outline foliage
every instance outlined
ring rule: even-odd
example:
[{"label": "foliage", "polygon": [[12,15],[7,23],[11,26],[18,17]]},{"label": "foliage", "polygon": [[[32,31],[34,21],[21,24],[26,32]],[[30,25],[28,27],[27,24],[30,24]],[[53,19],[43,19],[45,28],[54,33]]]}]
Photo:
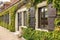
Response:
[{"label": "foliage", "polygon": [[23,37],[27,40],[60,40],[60,31],[56,31],[48,32],[41,31],[30,29],[32,28],[26,28],[28,29],[23,28],[22,31],[23,29]]},{"label": "foliage", "polygon": [[[3,12],[0,12],[0,16],[4,15],[6,14],[9,13],[10,17],[11,17],[11,23],[10,23],[10,26],[8,26],[10,28],[11,31],[14,31],[15,29],[14,28],[15,28],[15,14],[18,8],[18,5],[20,2],[17,3],[11,7],[6,10],[4,10]],[[60,0],[47,0],[47,2],[49,4],[52,3],[54,7],[57,8],[57,10],[60,10]],[[45,0],[30,0],[30,4],[29,3],[27,3],[27,6],[31,6],[33,4],[33,6],[36,6],[38,3],[40,3]],[[1,23],[3,23],[3,24],[0,24],[0,25],[3,25],[4,23],[3,21]],[[56,21],[56,26],[58,22]],[[34,32],[36,32],[35,30]],[[8,24],[5,24],[8,25]],[[60,11],[59,12],[60,12]],[[60,20],[60,19],[59,19]],[[5,26],[5,25],[4,25]],[[7,27],[7,26],[6,26]]]},{"label": "foliage", "polygon": [[60,8],[60,0],[47,0],[47,4],[51,4],[49,3],[53,4],[53,8],[54,6],[59,12]]},{"label": "foliage", "polygon": [[34,3],[34,5],[38,5],[36,4],[43,2],[45,0],[35,0]]},{"label": "foliage", "polygon": [[[15,17],[13,14],[15,13],[14,9],[15,11],[16,7],[12,7],[9,11],[5,11],[0,14],[0,16],[4,15],[8,13],[11,14],[9,16],[11,17],[11,21],[10,25],[2,21],[0,21],[0,26],[2,26],[8,29],[13,32],[15,31],[15,24],[14,26],[15,22],[14,23],[15,19],[14,17]],[[8,12],[10,11],[14,12],[12,13]],[[12,14],[13,16],[11,16]],[[4,14],[4,12],[5,12],[5,13]],[[12,22],[12,20],[13,20],[13,21]]]},{"label": "foliage", "polygon": [[53,0],[47,0],[47,4],[53,3]]},{"label": "foliage", "polygon": [[7,9],[2,11],[1,13],[0,11],[0,16],[4,15],[10,11],[15,11],[17,8],[17,4],[16,4],[11,7]]},{"label": "foliage", "polygon": [[0,20],[0,26],[4,27],[8,29],[13,32],[15,31],[15,27],[14,23],[15,23],[13,19],[13,22],[12,20],[10,24],[5,22],[6,21]]},{"label": "foliage", "polygon": [[12,29],[12,27],[14,27],[2,21],[0,21],[0,26],[1,26],[8,29],[13,32],[16,30]]},{"label": "foliage", "polygon": [[9,24],[8,26],[8,24],[3,22],[4,21],[0,21],[0,26],[4,27],[8,29]]},{"label": "foliage", "polygon": [[54,24],[55,22],[55,26],[59,26],[58,23],[60,22],[60,18],[56,18]]},{"label": "foliage", "polygon": [[29,8],[32,6],[36,7],[37,4],[42,2],[43,1],[45,0],[29,0],[29,3],[26,4],[26,7]]},{"label": "foliage", "polygon": [[11,18],[10,17],[11,21],[10,25],[11,31],[13,31],[14,33],[15,29],[15,11],[11,16],[10,14]]},{"label": "foliage", "polygon": [[6,23],[2,21],[0,21],[0,26],[2,26],[8,29],[13,32],[15,31],[15,15],[17,8],[18,10],[17,6],[18,8],[18,3],[21,3],[19,2],[14,5],[7,9],[2,11],[1,13],[0,11],[0,16],[4,15],[8,13],[9,13],[10,19],[11,19],[11,23],[9,24]]},{"label": "foliage", "polygon": [[54,7],[58,10],[60,10],[60,0],[54,0],[53,3]]}]

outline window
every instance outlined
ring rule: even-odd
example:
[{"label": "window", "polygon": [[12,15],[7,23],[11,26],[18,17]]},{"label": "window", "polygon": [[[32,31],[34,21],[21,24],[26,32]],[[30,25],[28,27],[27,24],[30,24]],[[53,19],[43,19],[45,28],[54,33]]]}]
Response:
[{"label": "window", "polygon": [[3,17],[5,18],[5,22],[9,24],[9,14],[7,14]]},{"label": "window", "polygon": [[9,14],[4,14],[6,15],[0,16],[0,21],[4,21],[2,22],[9,24]]},{"label": "window", "polygon": [[30,26],[33,28],[35,28],[35,17],[30,17]]},{"label": "window", "polygon": [[3,21],[3,16],[0,16],[0,21]]},{"label": "window", "polygon": [[[18,26],[22,26],[22,22],[23,24],[23,26],[27,26],[27,12],[25,11],[18,13]],[[23,20],[22,21],[22,19],[23,19]]]},{"label": "window", "polygon": [[47,27],[48,23],[47,17],[48,18],[47,12],[47,8],[45,7],[40,7],[42,8],[38,8],[38,26],[39,28],[43,28],[43,29]]},{"label": "window", "polygon": [[30,27],[35,28],[35,11],[34,7],[32,7],[30,8],[30,12],[29,23]]},{"label": "window", "polygon": [[23,14],[24,18],[24,26],[27,26],[27,12],[26,11],[22,12],[25,14]]},{"label": "window", "polygon": [[22,12],[21,12],[19,13],[18,14],[18,26],[22,26]]}]

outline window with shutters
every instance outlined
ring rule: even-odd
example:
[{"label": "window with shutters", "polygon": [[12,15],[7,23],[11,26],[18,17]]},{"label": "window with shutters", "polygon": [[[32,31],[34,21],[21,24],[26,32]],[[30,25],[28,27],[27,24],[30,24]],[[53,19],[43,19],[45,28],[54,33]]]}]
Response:
[{"label": "window with shutters", "polygon": [[38,8],[38,28],[41,28],[45,29],[46,28],[48,24],[48,20],[46,19],[48,18],[47,9],[46,7],[40,7],[42,8]]}]

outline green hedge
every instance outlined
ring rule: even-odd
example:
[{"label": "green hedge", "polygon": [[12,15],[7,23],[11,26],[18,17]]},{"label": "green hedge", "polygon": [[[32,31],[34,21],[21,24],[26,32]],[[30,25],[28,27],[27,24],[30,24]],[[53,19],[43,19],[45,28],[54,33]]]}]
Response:
[{"label": "green hedge", "polygon": [[42,31],[34,30],[31,28],[26,28],[28,29],[23,28],[22,31],[23,29],[23,37],[27,40],[60,40],[60,31],[58,31],[46,32]]}]

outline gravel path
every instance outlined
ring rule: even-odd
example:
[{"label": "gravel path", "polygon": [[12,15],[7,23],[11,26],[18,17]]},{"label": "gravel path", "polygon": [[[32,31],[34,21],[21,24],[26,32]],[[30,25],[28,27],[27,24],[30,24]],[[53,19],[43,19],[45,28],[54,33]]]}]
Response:
[{"label": "gravel path", "polygon": [[[0,40],[19,40],[19,38],[13,34],[13,33],[6,29],[0,26]],[[20,40],[21,40],[21,39],[20,38]]]}]

